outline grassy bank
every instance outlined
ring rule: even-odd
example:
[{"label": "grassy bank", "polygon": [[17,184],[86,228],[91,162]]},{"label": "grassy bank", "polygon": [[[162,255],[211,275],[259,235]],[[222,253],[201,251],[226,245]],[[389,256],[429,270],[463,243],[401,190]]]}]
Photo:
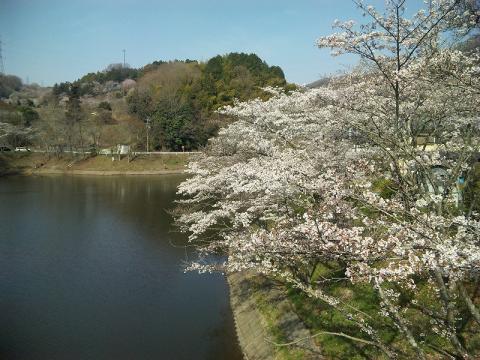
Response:
[{"label": "grassy bank", "polygon": [[185,154],[139,155],[130,160],[125,157],[119,160],[117,157],[113,162],[111,156],[97,156],[85,158],[79,156],[63,155],[59,157],[50,154],[36,153],[4,153],[0,155],[0,175],[15,174],[59,174],[63,173],[74,174],[109,175],[130,175],[141,174],[148,175],[168,173],[182,173],[191,155]]}]

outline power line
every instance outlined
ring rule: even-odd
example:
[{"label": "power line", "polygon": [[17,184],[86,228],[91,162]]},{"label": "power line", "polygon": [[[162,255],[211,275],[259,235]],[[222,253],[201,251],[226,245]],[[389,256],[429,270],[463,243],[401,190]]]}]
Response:
[{"label": "power line", "polygon": [[0,37],[0,74],[5,74],[5,70],[3,57],[2,50],[2,44],[1,35]]}]

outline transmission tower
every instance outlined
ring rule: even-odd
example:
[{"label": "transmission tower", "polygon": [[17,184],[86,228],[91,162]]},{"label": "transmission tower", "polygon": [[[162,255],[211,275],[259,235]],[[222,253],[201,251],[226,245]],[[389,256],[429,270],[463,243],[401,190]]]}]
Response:
[{"label": "transmission tower", "polygon": [[0,74],[4,74],[5,72],[4,66],[4,62],[2,52],[2,41],[0,36]]}]

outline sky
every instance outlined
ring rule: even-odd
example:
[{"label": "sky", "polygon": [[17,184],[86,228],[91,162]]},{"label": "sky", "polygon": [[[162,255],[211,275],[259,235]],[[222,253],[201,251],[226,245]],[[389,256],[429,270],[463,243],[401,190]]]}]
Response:
[{"label": "sky", "polygon": [[[5,72],[19,76],[25,81],[38,83],[45,86],[64,81],[73,81],[87,73],[103,70],[108,64],[123,62],[123,49],[126,49],[126,62],[135,67],[140,67],[156,60],[193,59],[204,61],[218,54],[233,52],[256,53],[270,65],[278,65],[284,70],[287,80],[299,84],[309,83],[329,74],[347,69],[357,61],[353,56],[331,57],[329,50],[319,50],[314,44],[318,37],[332,33],[332,24],[335,19],[345,20],[354,19],[361,20],[361,14],[350,0],[180,0],[173,1],[155,0],[0,0],[0,32]],[[382,5],[384,0],[371,0],[374,5]]]}]

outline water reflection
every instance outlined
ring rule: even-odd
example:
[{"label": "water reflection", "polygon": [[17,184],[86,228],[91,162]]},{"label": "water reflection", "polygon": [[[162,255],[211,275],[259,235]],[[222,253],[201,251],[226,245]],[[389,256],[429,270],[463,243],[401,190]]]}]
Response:
[{"label": "water reflection", "polygon": [[177,185],[182,178],[178,176],[152,177],[61,177],[24,177],[0,179],[0,328],[0,358],[17,359],[241,359],[236,343],[228,301],[228,290],[224,280],[220,275],[206,276],[182,272],[181,264],[185,256],[185,249],[171,244],[184,245],[186,238],[175,232],[171,232],[171,219],[166,210],[171,207]]}]

